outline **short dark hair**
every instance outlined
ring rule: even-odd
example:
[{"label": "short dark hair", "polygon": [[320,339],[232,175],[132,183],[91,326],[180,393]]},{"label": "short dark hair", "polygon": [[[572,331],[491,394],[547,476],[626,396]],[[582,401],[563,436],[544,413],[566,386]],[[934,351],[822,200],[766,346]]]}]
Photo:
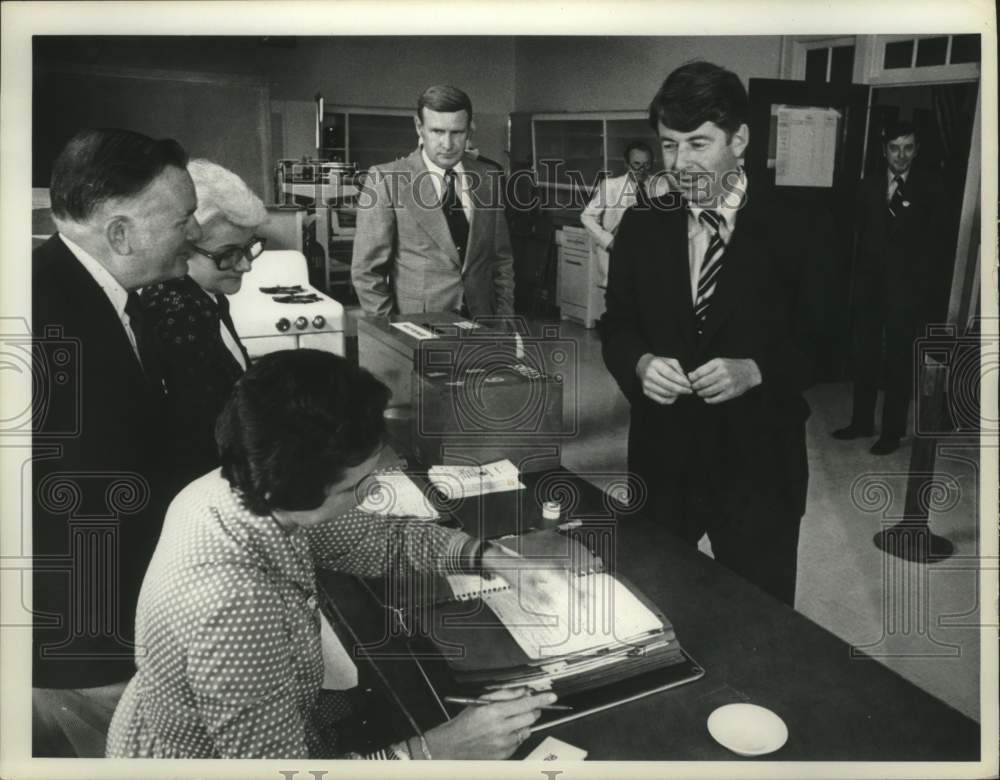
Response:
[{"label": "short dark hair", "polygon": [[101,203],[112,198],[127,198],[135,195],[146,187],[169,165],[185,171],[188,160],[187,154],[181,145],[173,139],[156,140],[139,133],[122,129],[86,129],[73,136],[58,156],[54,164],[50,186],[51,208],[54,217],[79,221],[86,221]]},{"label": "short dark hair", "polygon": [[450,113],[465,110],[471,123],[473,112],[470,98],[465,92],[453,86],[441,84],[428,87],[419,97],[417,103],[417,117],[423,123],[422,109],[426,107],[433,111]]},{"label": "short dark hair", "polygon": [[628,163],[631,152],[637,150],[643,151],[653,158],[653,152],[650,146],[646,143],[642,141],[632,141],[625,147],[624,154],[624,159],[626,163]]},{"label": "short dark hair", "polygon": [[342,478],[345,469],[363,463],[379,446],[386,430],[383,415],[391,391],[369,372],[332,353],[307,348],[270,353],[259,358],[238,381],[216,424],[216,437],[223,475],[240,496],[247,509],[262,516],[276,509],[295,511],[314,509],[324,503],[327,488]]},{"label": "short dark hair", "polygon": [[912,122],[904,120],[894,120],[887,123],[882,130],[882,142],[883,146],[894,139],[912,134],[915,141],[919,143],[919,135],[915,126]]},{"label": "short dark hair", "polygon": [[682,132],[689,132],[710,121],[726,132],[727,140],[749,119],[749,102],[746,90],[736,74],[715,64],[703,61],[694,61],[675,69],[664,81],[649,107],[649,122],[654,130],[658,130],[658,124]]}]

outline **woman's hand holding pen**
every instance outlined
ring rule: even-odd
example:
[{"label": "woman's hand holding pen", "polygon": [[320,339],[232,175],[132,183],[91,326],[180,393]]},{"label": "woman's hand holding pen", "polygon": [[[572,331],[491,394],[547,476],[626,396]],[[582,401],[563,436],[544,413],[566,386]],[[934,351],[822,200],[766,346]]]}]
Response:
[{"label": "woman's hand holding pen", "polygon": [[492,691],[481,695],[479,699],[487,699],[494,703],[469,706],[453,719],[426,732],[424,736],[433,758],[454,760],[481,759],[500,760],[510,756],[530,733],[530,728],[541,715],[541,707],[553,704],[557,698],[551,691],[530,696],[525,688]]}]

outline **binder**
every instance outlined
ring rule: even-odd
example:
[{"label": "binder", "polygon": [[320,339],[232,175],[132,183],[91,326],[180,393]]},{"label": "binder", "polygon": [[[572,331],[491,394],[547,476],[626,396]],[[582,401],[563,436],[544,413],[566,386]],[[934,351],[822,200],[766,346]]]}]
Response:
[{"label": "binder", "polygon": [[557,626],[561,615],[536,609],[535,603],[516,605],[524,590],[505,579],[449,578],[430,589],[436,598],[403,606],[395,612],[410,638],[410,646],[445,716],[454,716],[462,706],[443,702],[445,696],[475,696],[504,686],[554,690],[573,712],[546,711],[533,728],[541,729],[698,679],[705,671],[683,651],[668,617],[625,577],[608,573],[601,560],[570,535],[549,529],[500,540],[527,559],[558,560],[569,567],[567,602],[557,593],[552,600],[554,610],[580,604],[592,609],[585,618],[567,616],[563,628],[567,641],[547,646],[532,644],[533,639],[562,635],[551,627],[553,617]]}]

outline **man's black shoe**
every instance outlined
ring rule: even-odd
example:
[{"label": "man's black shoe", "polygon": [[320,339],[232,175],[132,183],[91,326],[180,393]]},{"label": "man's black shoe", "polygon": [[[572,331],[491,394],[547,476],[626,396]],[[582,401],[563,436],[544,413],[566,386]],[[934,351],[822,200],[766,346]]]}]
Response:
[{"label": "man's black shoe", "polygon": [[876,455],[887,455],[892,453],[899,449],[900,443],[900,439],[895,437],[886,436],[882,435],[870,449],[870,453]]},{"label": "man's black shoe", "polygon": [[833,438],[840,440],[851,440],[864,437],[869,437],[874,435],[874,430],[857,427],[852,424],[840,429],[836,430],[832,433]]}]

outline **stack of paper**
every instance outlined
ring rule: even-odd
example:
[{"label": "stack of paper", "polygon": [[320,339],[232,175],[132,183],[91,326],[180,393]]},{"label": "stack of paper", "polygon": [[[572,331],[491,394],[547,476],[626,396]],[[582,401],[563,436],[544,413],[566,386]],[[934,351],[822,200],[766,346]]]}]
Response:
[{"label": "stack of paper", "polygon": [[367,488],[364,500],[359,506],[361,510],[370,514],[391,517],[404,517],[434,520],[440,518],[440,514],[432,505],[421,489],[404,473],[396,468],[374,474],[372,482]]},{"label": "stack of paper", "polygon": [[459,499],[491,493],[520,489],[526,487],[520,482],[518,469],[508,458],[481,466],[432,466],[428,472],[429,481],[448,499]]},{"label": "stack of paper", "polygon": [[584,577],[571,576],[560,572],[535,572],[518,590],[508,589],[501,592],[490,592],[484,598],[521,648],[530,659],[582,654],[621,645],[653,632],[662,631],[664,626],[657,616],[637,599],[624,585],[608,574],[598,573]]}]

